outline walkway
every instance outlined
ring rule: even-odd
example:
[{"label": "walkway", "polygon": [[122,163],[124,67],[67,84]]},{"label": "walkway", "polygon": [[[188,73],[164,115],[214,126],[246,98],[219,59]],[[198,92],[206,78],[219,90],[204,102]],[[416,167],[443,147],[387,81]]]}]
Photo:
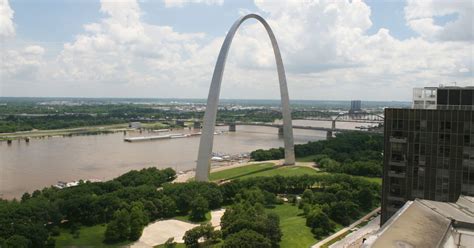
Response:
[{"label": "walkway", "polygon": [[380,226],[380,215],[376,217],[375,217],[364,226],[353,232],[347,235],[347,236],[331,245],[330,248],[352,248],[361,247],[362,243],[363,243],[363,239],[379,230]]},{"label": "walkway", "polygon": [[[139,240],[129,247],[136,248],[144,248],[153,247],[157,245],[163,244],[170,238],[174,238],[174,242],[180,243],[184,243],[183,237],[186,231],[198,226],[198,224],[193,224],[188,222],[172,219],[157,221],[146,226]],[[220,209],[218,210],[211,211],[211,218],[210,223],[214,226],[216,230],[220,230],[220,221],[226,209]]]},{"label": "walkway", "polygon": [[380,212],[380,207],[372,211],[368,214],[358,220],[347,227],[344,228],[335,233],[328,237],[323,240],[319,241],[319,242],[312,246],[312,248],[318,248],[330,241],[355,227],[361,223],[365,220],[369,219],[372,215],[375,215],[379,210]]}]

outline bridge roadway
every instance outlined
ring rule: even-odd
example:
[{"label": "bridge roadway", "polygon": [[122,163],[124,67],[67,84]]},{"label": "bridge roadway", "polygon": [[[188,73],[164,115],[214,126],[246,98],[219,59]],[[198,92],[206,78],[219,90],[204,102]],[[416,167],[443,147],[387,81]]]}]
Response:
[{"label": "bridge roadway", "polygon": [[[305,126],[293,125],[293,129],[305,129],[309,130],[326,131],[348,131],[343,129],[340,130],[336,129],[334,130],[330,128],[323,127]],[[237,125],[256,126],[271,127],[278,128],[282,128],[283,126],[282,124],[264,123],[231,123]],[[223,124],[226,125],[230,125],[228,124]]]},{"label": "bridge roadway", "polygon": [[[341,132],[356,131],[360,131],[362,130],[348,129],[344,129],[323,127],[305,126],[297,125],[293,125],[293,129],[299,129],[314,130],[318,131],[335,132]],[[272,127],[281,129],[283,126],[282,124],[264,123],[243,123],[235,122],[237,123],[227,124],[219,124],[222,125],[226,125],[224,126],[232,125],[236,125],[236,126],[240,125],[255,126]],[[375,132],[373,133],[383,132],[383,130],[380,130],[375,129],[371,130],[363,131],[365,132]]]},{"label": "bridge roadway", "polygon": [[[185,122],[202,122],[202,120],[184,119],[165,119],[161,118],[157,119],[153,119],[149,118],[150,119],[132,119],[129,121],[134,122],[132,121],[144,122],[174,122],[178,121]],[[335,121],[338,122],[346,122],[367,123],[381,123],[384,121],[370,120],[349,120],[339,119]],[[296,120],[320,121],[326,121],[331,122],[335,120],[332,118],[294,118],[293,121]]]}]

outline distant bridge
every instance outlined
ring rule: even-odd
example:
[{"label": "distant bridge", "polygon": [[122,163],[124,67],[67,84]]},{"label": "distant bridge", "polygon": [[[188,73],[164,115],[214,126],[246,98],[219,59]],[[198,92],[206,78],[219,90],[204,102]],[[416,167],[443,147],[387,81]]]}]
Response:
[{"label": "distant bridge", "polygon": [[[326,132],[327,138],[332,138],[334,133],[339,132],[355,132],[359,131],[371,133],[383,133],[383,131],[380,127],[370,128],[364,131],[360,130],[352,129],[343,129],[323,127],[307,126],[297,125],[293,125],[293,129],[302,129],[309,130],[322,131]],[[265,123],[260,123],[256,122],[252,123],[234,122],[236,123],[222,123],[216,125],[225,126],[229,126],[229,132],[233,132],[237,131],[237,125],[246,126],[256,126],[269,127],[278,128],[278,135],[283,135],[283,124]]]},{"label": "distant bridge", "polygon": [[[362,111],[357,112],[347,113],[340,114],[333,118],[306,118],[302,120],[312,120],[327,121],[331,121],[331,128],[323,127],[293,125],[293,129],[303,129],[310,130],[323,131],[327,132],[327,138],[332,138],[334,133],[339,132],[358,131],[360,130],[348,129],[341,129],[336,127],[336,122],[348,122],[371,123],[379,123],[378,127],[369,128],[363,132],[379,133],[383,133],[383,129],[381,127],[384,121],[384,117],[380,115],[375,114]],[[236,126],[240,125],[261,126],[278,128],[279,135],[283,135],[283,127],[281,124],[267,123],[254,122],[248,123],[236,122],[234,123],[223,124],[225,125],[229,125],[229,131],[236,131]]]},{"label": "distant bridge", "polygon": [[[345,122],[368,123],[378,123],[380,127],[370,128],[363,132],[382,133],[380,126],[384,122],[384,117],[380,115],[361,111],[358,112],[348,113],[343,113],[336,116],[332,116],[299,118],[293,120],[305,120],[326,121],[331,122],[331,127],[319,127],[311,126],[293,125],[293,129],[302,129],[319,131],[323,131],[327,132],[327,136],[328,138],[332,137],[334,133],[339,132],[358,131],[360,130],[348,129],[341,129],[336,127],[336,122]],[[258,126],[278,128],[279,131],[279,135],[283,135],[283,124],[255,122],[227,122],[218,124],[216,125],[225,126],[229,126],[229,131],[236,132],[236,125]],[[185,122],[194,122],[194,128],[201,128],[202,121],[198,119],[165,119],[161,118],[159,119],[137,119],[131,121],[140,121],[144,122],[151,121],[157,121],[169,123],[173,123],[180,126],[184,126]],[[326,113],[319,111],[313,111],[320,113]]]}]

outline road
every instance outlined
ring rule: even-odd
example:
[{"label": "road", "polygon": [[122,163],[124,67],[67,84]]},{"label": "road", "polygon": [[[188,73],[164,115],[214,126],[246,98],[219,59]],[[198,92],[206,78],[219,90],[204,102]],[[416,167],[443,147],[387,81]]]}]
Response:
[{"label": "road", "polygon": [[324,244],[328,242],[342,234],[346,232],[355,227],[365,220],[369,218],[373,215],[375,215],[379,210],[380,212],[380,207],[379,207],[358,220],[347,227],[344,228],[335,233],[321,241],[312,246],[312,248],[318,248],[322,246]]}]

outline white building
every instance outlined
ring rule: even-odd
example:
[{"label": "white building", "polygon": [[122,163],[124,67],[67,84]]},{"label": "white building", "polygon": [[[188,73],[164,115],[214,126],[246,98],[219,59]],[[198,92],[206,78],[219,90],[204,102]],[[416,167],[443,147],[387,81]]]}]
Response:
[{"label": "white building", "polygon": [[412,107],[415,109],[436,109],[437,103],[437,87],[425,87],[423,88],[414,88],[413,91],[413,103]]}]

